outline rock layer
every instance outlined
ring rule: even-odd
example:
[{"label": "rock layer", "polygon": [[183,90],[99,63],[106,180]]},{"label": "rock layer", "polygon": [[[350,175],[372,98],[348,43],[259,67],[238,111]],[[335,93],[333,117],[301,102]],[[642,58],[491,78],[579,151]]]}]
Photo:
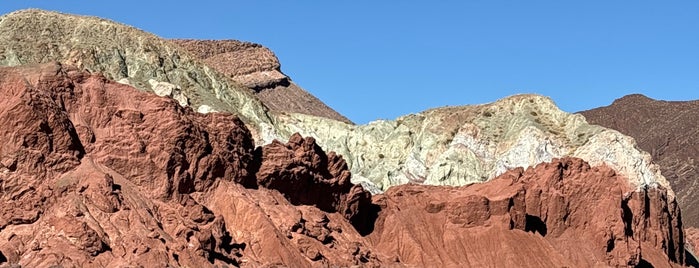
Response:
[{"label": "rock layer", "polygon": [[106,78],[128,84],[145,91],[157,91],[164,86],[175,89],[180,102],[197,108],[205,105],[212,110],[229,112],[237,115],[250,127],[255,139],[271,141],[276,135],[272,127],[272,121],[267,109],[251,90],[227,78],[222,74],[198,61],[196,57],[176,44],[135,28],[107,20],[94,17],[69,15],[53,12],[32,9],[23,10],[0,16],[0,65],[11,66],[52,62],[56,61],[90,71],[102,73]]},{"label": "rock layer", "polygon": [[257,96],[263,101],[266,106],[275,111],[297,113],[329,118],[351,124],[351,121],[334,110],[296,84],[287,76],[281,72],[281,66],[277,58],[271,50],[258,44],[243,42],[235,40],[172,40],[195,55],[206,64],[246,86],[255,90]]},{"label": "rock layer", "polygon": [[388,121],[380,120],[359,127],[312,117],[294,115],[278,117],[278,127],[288,128],[284,132],[298,132],[303,135],[315,137],[320,145],[343,155],[354,175],[354,183],[362,183],[376,193],[393,186],[410,182],[435,185],[462,185],[489,180],[509,169],[535,165],[559,157],[570,156],[582,158],[594,165],[607,164],[628,178],[632,184],[641,187],[658,184],[668,187],[668,183],[651,160],[650,155],[638,149],[633,139],[616,131],[588,124],[583,116],[563,112],[548,98],[535,95],[516,95],[488,104],[468,106],[438,108]]},{"label": "rock layer", "polygon": [[591,123],[614,129],[635,138],[640,148],[651,153],[653,159],[660,166],[661,171],[677,194],[678,202],[682,208],[685,224],[689,226],[699,227],[699,173],[699,140],[697,136],[699,129],[696,123],[699,119],[699,101],[664,101],[654,100],[639,94],[626,96],[613,102],[610,106],[603,107],[581,112]]}]

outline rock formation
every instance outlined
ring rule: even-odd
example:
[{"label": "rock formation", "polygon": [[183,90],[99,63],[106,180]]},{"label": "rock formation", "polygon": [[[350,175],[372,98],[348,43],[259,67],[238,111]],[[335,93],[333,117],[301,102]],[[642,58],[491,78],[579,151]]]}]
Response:
[{"label": "rock formation", "polygon": [[277,58],[271,50],[258,44],[242,42],[235,40],[171,40],[186,49],[201,60],[207,65],[228,76],[247,87],[252,89],[265,105],[274,111],[297,113],[329,118],[351,124],[350,120],[343,116],[297,85],[287,76],[281,72],[281,66]]},{"label": "rock formation", "polygon": [[490,104],[442,108],[360,126],[322,117],[271,110],[257,98],[262,96],[240,83],[259,89],[283,80],[259,80],[257,75],[271,69],[279,71],[271,54],[233,73],[229,62],[213,68],[205,63],[209,57],[235,59],[242,48],[244,59],[254,45],[225,42],[190,51],[177,43],[104,19],[27,9],[0,17],[0,64],[17,67],[0,67],[0,123],[7,127],[0,132],[0,266],[174,266],[209,267],[217,265],[256,266],[480,266],[489,263],[506,266],[636,266],[675,267],[688,261],[680,212],[674,194],[648,154],[637,148],[633,139],[613,130],[588,124],[582,116],[563,113],[548,98],[531,95],[513,96]]},{"label": "rock formation", "polygon": [[278,190],[294,205],[315,205],[320,209],[327,212],[338,212],[359,229],[366,228],[364,220],[368,217],[366,213],[370,212],[371,195],[360,186],[352,184],[350,180],[351,176],[344,159],[333,151],[326,155],[311,137],[303,138],[298,134],[294,134],[288,143],[284,144],[276,140],[261,148],[261,166],[256,174],[257,184],[266,188]]},{"label": "rock formation", "polygon": [[[513,96],[491,104],[434,109],[388,121],[378,121],[358,126],[326,118],[294,113],[281,113],[268,110],[250,90],[226,77],[237,73],[223,74],[196,59],[210,55],[227,55],[238,49],[249,50],[251,45],[237,45],[234,41],[211,47],[209,43],[185,42],[194,54],[175,43],[124,25],[97,18],[76,16],[36,10],[17,11],[0,18],[0,64],[14,65],[55,60],[89,70],[103,72],[107,77],[133,85],[138,88],[177,98],[180,103],[187,103],[200,112],[220,111],[233,113],[246,123],[258,145],[271,143],[274,139],[288,140],[294,132],[313,137],[320,146],[343,156],[353,176],[352,181],[377,194],[391,186],[412,182],[439,185],[460,185],[488,180],[511,168],[531,166],[557,157],[572,156],[579,157],[595,165],[603,163],[609,164],[640,187],[657,184],[668,185],[651,161],[649,155],[637,149],[633,139],[611,130],[587,124],[583,117],[562,112],[548,98],[532,95]],[[263,56],[258,65],[242,68],[241,74],[274,68],[275,64],[271,53],[257,53]]]},{"label": "rock formation", "polygon": [[688,250],[687,255],[688,253],[687,260],[687,265],[695,267],[699,267],[699,261],[697,261],[697,257],[699,252],[699,230],[695,227],[687,227],[685,230],[686,247]]},{"label": "rock formation", "polygon": [[455,188],[420,185],[403,185],[390,188],[385,194],[377,196],[374,200],[381,208],[374,232],[369,238],[373,245],[388,255],[397,255],[401,263],[414,264],[440,263],[436,266],[482,267],[486,266],[509,267],[612,267],[653,265],[652,267],[667,267],[684,258],[684,239],[678,207],[663,187],[629,188],[628,180],[607,166],[591,167],[579,158],[563,158],[540,164],[533,168],[511,170],[488,182]]},{"label": "rock formation", "polygon": [[683,212],[683,220],[687,226],[699,227],[699,141],[696,134],[699,133],[699,128],[696,123],[699,119],[699,101],[662,101],[654,100],[642,95],[637,94],[623,97],[615,101],[609,106],[581,112],[591,123],[614,129],[635,138],[640,148],[651,153],[653,159],[660,167],[662,173],[676,192],[678,200]]},{"label": "rock formation", "polygon": [[[219,264],[250,265],[279,262],[291,265],[309,265],[309,259],[348,265],[355,264],[362,255],[371,261],[363,245],[341,235],[331,235],[333,231],[354,230],[352,223],[360,227],[370,204],[370,193],[349,183],[349,173],[341,158],[333,154],[325,155],[311,139],[294,139],[288,146],[293,154],[285,154],[285,145],[273,143],[261,149],[262,155],[256,154],[250,132],[237,117],[224,113],[200,114],[180,105],[174,100],[139,91],[129,86],[109,81],[104,77],[57,64],[0,69],[0,122],[9,127],[1,132],[0,199],[4,205],[0,211],[0,251],[5,263],[32,267],[56,265],[73,266],[165,265],[203,267]],[[342,243],[316,257],[315,246]],[[299,186],[322,193],[312,198],[309,192],[298,193]],[[292,244],[290,232],[298,232],[299,239]],[[272,204],[275,200],[284,204],[282,211]],[[261,208],[259,202],[267,202],[267,208]],[[257,189],[261,185],[275,190]],[[273,210],[282,215],[269,216]],[[270,234],[278,233],[276,241]]]},{"label": "rock formation", "polygon": [[278,127],[288,128],[287,132],[295,132],[314,137],[322,147],[336,151],[346,159],[354,175],[355,183],[362,183],[369,189],[376,185],[372,192],[377,193],[391,186],[410,182],[437,185],[458,185],[486,181],[512,168],[532,166],[558,157],[571,156],[582,158],[594,165],[606,163],[630,179],[637,186],[660,184],[667,187],[667,182],[662,176],[657,166],[651,163],[650,155],[638,149],[633,139],[616,131],[588,124],[582,116],[563,112],[548,98],[535,95],[516,95],[488,104],[481,105],[441,108],[404,116],[392,121],[377,121],[361,126],[348,125],[316,118],[296,115],[278,116]]},{"label": "rock formation", "polygon": [[210,267],[215,265],[256,266],[266,265],[309,266],[433,266],[498,264],[524,267],[651,264],[657,267],[675,267],[686,261],[680,212],[673,198],[662,185],[649,185],[639,188],[607,166],[591,167],[580,159],[566,158],[539,165],[534,168],[509,170],[490,182],[459,187],[412,185],[393,186],[386,194],[373,197],[360,186],[351,184],[346,162],[334,152],[326,154],[312,139],[293,134],[288,143],[275,142],[255,149],[250,131],[237,117],[226,113],[199,114],[172,99],[150,94],[71,67],[55,64],[0,68],[0,123],[14,128],[0,132],[0,178],[2,207],[0,211],[0,265],[85,267],[98,266],[169,266]]}]

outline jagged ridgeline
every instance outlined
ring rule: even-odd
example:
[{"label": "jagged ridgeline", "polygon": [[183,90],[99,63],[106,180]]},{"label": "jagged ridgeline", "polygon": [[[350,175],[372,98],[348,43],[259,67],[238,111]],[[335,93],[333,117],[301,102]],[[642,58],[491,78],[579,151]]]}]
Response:
[{"label": "jagged ridgeline", "polygon": [[[352,180],[377,194],[391,186],[411,182],[439,185],[461,185],[488,180],[511,168],[531,166],[557,157],[577,156],[595,165],[606,163],[630,179],[631,184],[638,187],[659,184],[667,186],[667,182],[651,162],[649,155],[639,150],[632,139],[615,131],[588,124],[582,116],[562,112],[549,98],[533,95],[514,96],[489,104],[434,109],[388,121],[381,120],[364,125],[354,125],[331,119],[284,111],[271,112],[252,91],[196,59],[229,52],[225,50],[195,55],[182,48],[210,47],[196,43],[165,40],[132,27],[94,17],[77,16],[37,10],[24,10],[3,16],[0,22],[0,64],[9,65],[55,61],[104,74],[108,78],[178,99],[181,104],[191,106],[200,112],[217,111],[231,112],[241,117],[253,134],[257,144],[266,144],[275,139],[286,140],[295,132],[314,137],[320,146],[343,155],[353,174]],[[217,66],[219,70],[225,71],[236,66]],[[229,71],[237,76],[248,73]]]}]

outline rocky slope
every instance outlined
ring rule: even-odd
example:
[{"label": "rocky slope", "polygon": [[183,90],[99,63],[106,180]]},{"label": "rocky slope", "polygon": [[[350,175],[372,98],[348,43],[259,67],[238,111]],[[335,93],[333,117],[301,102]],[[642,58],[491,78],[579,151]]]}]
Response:
[{"label": "rocky slope", "polygon": [[469,106],[439,108],[405,116],[389,121],[376,121],[359,127],[300,115],[278,116],[279,126],[303,135],[316,137],[321,146],[336,151],[345,157],[355,176],[355,181],[365,183],[369,189],[373,185],[377,185],[376,193],[391,186],[412,182],[436,185],[461,185],[488,180],[511,168],[532,166],[558,157],[569,156],[579,157],[595,165],[606,163],[630,179],[633,184],[639,187],[658,184],[668,186],[657,166],[651,163],[650,155],[638,149],[633,139],[613,130],[588,124],[582,116],[563,112],[548,98],[535,95],[516,95],[490,104]]},{"label": "rocky slope", "polygon": [[[358,126],[331,119],[295,113],[280,113],[268,110],[252,91],[230,79],[227,75],[197,59],[209,55],[231,55],[224,52],[250,46],[224,42],[221,46],[189,45],[208,49],[193,49],[194,54],[175,43],[124,25],[97,18],[68,15],[37,10],[24,10],[0,17],[0,64],[15,65],[55,60],[84,69],[101,72],[105,76],[163,96],[169,96],[201,112],[221,111],[236,114],[246,123],[258,145],[271,143],[274,139],[288,140],[294,132],[313,137],[320,146],[344,156],[355,181],[376,194],[394,185],[412,182],[439,185],[460,185],[488,180],[511,168],[531,166],[557,157],[572,156],[581,158],[595,165],[606,163],[630,179],[636,187],[659,185],[668,186],[657,167],[650,162],[650,156],[637,148],[633,140],[615,131],[587,124],[583,117],[562,112],[548,98],[531,95],[513,96],[491,104],[434,109],[388,121],[378,121]],[[275,68],[273,57],[268,53],[257,53],[265,56],[258,61],[261,66],[251,66],[240,74]],[[224,64],[220,67],[225,73],[231,65]]]},{"label": "rocky slope", "polygon": [[[297,135],[288,146],[277,142],[255,150],[250,133],[243,123],[233,115],[221,113],[201,114],[180,106],[176,101],[139,91],[129,86],[108,81],[105,77],[54,64],[0,69],[0,122],[7,126],[0,134],[0,175],[2,208],[0,214],[0,254],[6,263],[18,263],[26,267],[42,267],[58,264],[70,267],[140,265],[207,267],[216,264],[252,265],[277,262],[306,265],[312,260],[324,259],[338,264],[353,265],[364,252],[361,245],[341,235],[329,239],[325,213],[333,213],[336,224],[333,230],[364,228],[366,215],[370,210],[370,194],[349,182],[349,173],[341,158],[333,154],[326,155],[309,139],[303,140]],[[307,251],[324,241],[340,241],[323,259]],[[272,218],[266,214],[278,209],[272,204],[276,198],[286,204],[282,217]],[[299,242],[286,237],[289,230],[281,228],[282,223],[299,232]],[[319,194],[316,198],[300,189],[312,189]],[[266,202],[267,208],[260,207],[260,202]]]},{"label": "rocky slope", "polygon": [[662,188],[629,189],[627,181],[607,166],[591,167],[580,159],[564,158],[525,169],[519,168],[511,170],[488,182],[455,188],[419,185],[406,185],[394,187],[374,199],[381,208],[374,233],[368,237],[377,246],[400,256],[400,260],[407,263],[438,263],[443,266],[481,267],[485,266],[508,267],[555,267],[640,266],[649,263],[656,267],[668,265],[665,259],[683,260],[685,252],[681,241],[684,240],[678,206]]},{"label": "rocky slope", "polygon": [[297,85],[287,76],[281,72],[281,66],[278,59],[271,50],[258,44],[243,42],[235,40],[171,40],[190,52],[209,66],[230,77],[234,80],[254,90],[256,94],[266,106],[275,111],[297,113],[329,118],[351,124],[351,121],[329,107],[321,101]]},{"label": "rocky slope", "polygon": [[250,126],[256,140],[264,140],[269,142],[276,136],[268,110],[251,90],[231,80],[215,70],[207,66],[178,45],[132,27],[95,17],[77,16],[39,10],[23,10],[0,16],[0,65],[12,66],[56,61],[90,71],[101,73],[107,78],[131,85],[142,90],[154,92],[159,95],[174,97],[182,106],[191,106],[202,111],[227,111],[237,115]]},{"label": "rocky slope", "polygon": [[489,182],[460,187],[413,185],[394,186],[383,195],[372,196],[360,186],[351,184],[346,162],[335,153],[326,153],[311,139],[296,134],[286,143],[276,141],[255,149],[250,132],[240,119],[228,113],[197,113],[170,98],[160,97],[111,81],[102,76],[59,64],[0,68],[0,124],[14,127],[0,130],[0,199],[5,206],[0,207],[0,266],[45,267],[56,265],[67,267],[141,266],[152,267],[276,266],[309,267],[330,266],[470,266],[495,265],[529,267],[643,266],[678,267],[686,260],[680,211],[669,190],[658,184],[638,188],[607,165],[592,167],[578,158],[553,159],[534,168],[509,170]]},{"label": "rocky slope", "polygon": [[629,95],[615,101],[609,106],[581,112],[591,123],[618,130],[623,133],[635,138],[640,148],[651,153],[653,160],[659,164],[662,174],[666,177],[677,194],[678,201],[682,208],[684,221],[688,226],[699,227],[699,141],[697,137],[699,130],[696,123],[699,119],[699,101],[662,101],[654,100],[642,95]]}]

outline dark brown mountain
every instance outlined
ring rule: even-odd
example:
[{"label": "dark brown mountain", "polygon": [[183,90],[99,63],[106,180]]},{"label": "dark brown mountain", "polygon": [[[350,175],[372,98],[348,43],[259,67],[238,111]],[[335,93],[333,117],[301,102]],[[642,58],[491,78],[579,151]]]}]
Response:
[{"label": "dark brown mountain", "polygon": [[683,220],[686,226],[699,227],[699,101],[667,101],[655,100],[639,94],[634,94],[623,97],[614,101],[611,105],[581,112],[587,118],[588,122],[617,130],[627,135],[634,137],[641,149],[652,154],[653,160],[659,164],[663,175],[667,178],[676,194],[683,213]]},{"label": "dark brown mountain", "polygon": [[235,81],[253,90],[266,106],[275,111],[299,113],[328,118],[348,123],[352,123],[351,121],[296,84],[287,76],[281,72],[281,66],[278,59],[271,50],[258,44],[233,40],[170,40],[181,46],[200,59],[203,63],[228,76]]}]

